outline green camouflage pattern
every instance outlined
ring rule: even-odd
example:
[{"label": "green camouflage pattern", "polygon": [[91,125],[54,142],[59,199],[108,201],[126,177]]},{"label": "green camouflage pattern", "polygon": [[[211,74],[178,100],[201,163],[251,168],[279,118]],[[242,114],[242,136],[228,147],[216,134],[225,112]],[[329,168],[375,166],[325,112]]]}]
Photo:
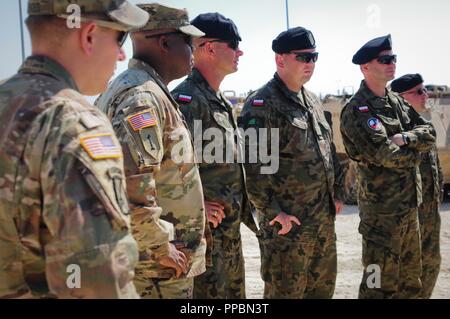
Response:
[{"label": "green camouflage pattern", "polygon": [[[174,243],[189,258],[189,269],[185,277],[196,277],[205,271],[205,253],[206,249],[205,232],[205,213],[202,187],[198,169],[194,160],[194,151],[189,132],[183,121],[181,112],[160,77],[152,67],[142,61],[131,59],[129,65],[129,69],[121,74],[113,81],[108,89],[96,102],[96,106],[106,113],[112,124],[124,151],[125,171],[130,202],[133,233],[139,245],[140,258],[136,271],[137,281],[149,281],[153,278],[172,278],[176,271],[159,265],[159,259],[166,254],[169,241]],[[142,112],[150,112],[156,121],[154,125],[134,132],[128,119]],[[175,161],[173,149],[182,146],[184,150],[185,160],[179,164]],[[145,290],[140,290],[140,295],[145,297]]]},{"label": "green camouflage pattern", "polygon": [[261,275],[265,283],[264,290],[264,298],[269,299],[331,299],[334,293],[337,273],[337,262],[336,239],[334,222],[317,226],[305,226],[301,225],[302,231],[297,241],[292,241],[282,236],[278,235],[271,239],[266,239],[260,238],[259,242],[261,253]]},{"label": "green camouflage pattern", "polygon": [[[411,108],[405,109],[404,100],[391,91],[387,91],[387,95],[383,98],[377,97],[369,90],[363,80],[359,90],[342,110],[340,128],[347,155],[358,163],[359,186],[358,203],[361,210],[380,212],[387,212],[404,211],[411,208],[416,208],[422,203],[422,187],[419,166],[423,153],[427,152],[433,148],[436,134],[432,125]],[[406,147],[399,147],[389,140],[390,136],[403,132],[409,137],[410,141]],[[377,119],[380,123],[379,130],[372,129],[368,123],[370,119]],[[360,111],[359,107],[369,107],[367,112]]]},{"label": "green camouflage pattern", "polygon": [[[66,70],[54,61],[41,56],[33,56],[28,58],[20,68],[19,73],[0,86],[0,120],[2,129],[0,133],[0,297],[19,297],[24,296],[70,298],[138,298],[133,282],[134,269],[138,259],[137,245],[131,234],[122,155],[119,143],[107,118],[101,112],[89,105],[78,91],[75,83]],[[119,154],[118,158],[93,159],[81,145],[81,139],[105,133]],[[71,264],[80,266],[81,288],[71,289],[66,283],[70,274],[67,269]]]},{"label": "green camouflage pattern", "polygon": [[[419,166],[422,182],[423,203],[419,206],[419,218],[421,238],[422,260],[422,274],[421,279],[422,285],[421,298],[427,299],[431,297],[434,288],[439,274],[441,261],[440,248],[440,228],[441,222],[439,212],[439,208],[444,185],[442,168],[440,164],[438,153],[436,145],[433,145],[430,151],[422,154],[422,158]],[[421,114],[425,119],[428,119],[429,113],[426,112]]]},{"label": "green camouflage pattern", "polygon": [[[364,269],[362,280],[360,286],[358,298],[363,299],[414,299],[419,298],[422,287],[420,278],[422,270],[420,238],[417,207],[404,211],[395,211],[388,213],[376,214],[371,211],[367,212],[363,210],[360,212],[361,222],[358,230],[362,235],[362,262]],[[371,286],[372,282],[370,276],[374,274],[369,265],[379,265],[380,287]]]},{"label": "green camouflage pattern", "polygon": [[[204,150],[209,141],[203,141],[202,137],[205,130],[211,128],[218,129],[223,135],[223,156],[220,163],[206,163],[203,159],[199,165],[199,169],[206,201],[221,203],[224,208],[225,217],[217,228],[212,228],[213,242],[213,266],[208,268],[204,274],[195,279],[194,297],[203,299],[208,298],[245,298],[245,271],[241,245],[240,224],[242,220],[255,232],[256,226],[253,220],[246,194],[245,176],[243,164],[237,162],[239,145],[235,139],[233,143],[233,163],[227,163],[226,157],[227,151],[226,134],[235,132],[237,124],[233,116],[231,103],[219,91],[217,95],[198,70],[194,68],[189,77],[173,90],[172,94],[179,104],[192,136],[203,142],[197,146]],[[194,120],[201,121],[203,130],[197,129],[198,136],[194,136]],[[180,94],[192,96],[192,100],[188,102],[178,98]]]},{"label": "green camouflage pattern", "polygon": [[440,244],[440,236],[441,220],[439,212],[439,202],[437,201],[423,203],[419,208],[419,216],[421,240],[422,262],[422,274],[421,278],[422,286],[420,297],[426,299],[430,298],[438,278],[441,263]]},{"label": "green camouflage pattern", "polygon": [[[272,243],[275,247],[280,240],[293,245],[299,245],[309,228],[316,229],[312,232],[310,244],[319,240],[318,228],[322,225],[334,224],[335,214],[335,200],[343,200],[343,171],[338,161],[332,139],[332,132],[326,120],[322,104],[316,96],[304,88],[297,94],[288,90],[276,73],[274,78],[260,89],[248,97],[238,121],[240,126],[245,130],[249,128],[279,128],[279,170],[274,174],[264,176],[260,174],[261,163],[252,164],[247,161],[249,142],[246,138],[246,171],[249,198],[259,213],[260,241]],[[270,226],[269,222],[281,212],[298,217],[302,225],[298,226],[294,224],[290,232],[283,236],[277,234],[281,225]],[[285,286],[279,294],[266,294],[272,298],[281,298],[290,290],[295,296],[304,294],[308,286],[313,285],[308,281],[289,280],[288,284],[294,286]],[[294,269],[282,270],[273,268],[297,279],[300,271],[303,277],[309,268],[305,266]],[[262,264],[268,269],[275,267],[275,261],[262,250]],[[330,268],[327,263],[334,263],[331,251],[329,257],[319,263],[326,274]],[[285,249],[285,258],[298,258],[296,250]],[[274,278],[265,276],[267,286],[275,285]],[[254,100],[262,100],[264,105],[254,105]],[[334,283],[328,286],[333,290],[326,296],[333,295]],[[336,277],[336,272],[332,272],[325,277]],[[327,248],[335,245],[327,243]],[[320,272],[320,268],[314,271]]]},{"label": "green camouflage pattern", "polygon": [[[359,89],[342,111],[340,128],[347,154],[358,163],[358,178],[359,182],[358,199],[361,220],[359,230],[363,237],[363,264],[365,268],[369,265],[375,264],[381,266],[381,288],[367,288],[367,271],[363,277],[360,287],[360,298],[416,298],[420,292],[421,286],[420,280],[421,270],[420,256],[421,254],[418,215],[417,207],[422,203],[422,184],[419,167],[423,154],[431,150],[435,142],[435,131],[432,125],[411,108],[396,94],[387,89],[385,97],[377,97],[367,87],[364,81]],[[401,148],[388,139],[398,133],[405,133],[409,138],[409,143]],[[374,119],[379,123],[373,128],[368,124]]]}]

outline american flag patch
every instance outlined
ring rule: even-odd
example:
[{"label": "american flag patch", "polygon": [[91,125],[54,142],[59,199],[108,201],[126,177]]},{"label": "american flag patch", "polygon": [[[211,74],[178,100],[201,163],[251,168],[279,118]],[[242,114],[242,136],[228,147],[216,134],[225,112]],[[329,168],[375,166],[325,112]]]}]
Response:
[{"label": "american flag patch", "polygon": [[253,99],[252,105],[255,106],[263,106],[264,104],[264,100],[262,99],[255,99],[254,101]]},{"label": "american flag patch", "polygon": [[369,110],[368,106],[362,106],[358,107],[358,109],[359,111],[364,113],[369,112]]},{"label": "american flag patch", "polygon": [[151,127],[157,125],[157,121],[156,117],[153,113],[152,111],[145,111],[129,116],[127,119],[134,131],[138,131],[144,128]]},{"label": "american flag patch", "polygon": [[192,100],[192,96],[181,94],[179,94],[178,99],[178,101],[190,103]]},{"label": "american flag patch", "polygon": [[114,140],[112,134],[107,133],[105,134],[90,135],[81,138],[80,141],[83,148],[88,154],[92,159],[96,160],[103,159],[118,158],[122,156],[121,148]]}]

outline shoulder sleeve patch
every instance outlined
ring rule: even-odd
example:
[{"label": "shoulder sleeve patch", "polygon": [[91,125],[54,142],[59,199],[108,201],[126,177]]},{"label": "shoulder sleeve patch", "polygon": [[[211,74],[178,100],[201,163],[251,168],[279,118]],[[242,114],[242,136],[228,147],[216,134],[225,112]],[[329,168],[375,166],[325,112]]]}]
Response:
[{"label": "shoulder sleeve patch", "polygon": [[184,94],[179,94],[177,98],[177,101],[187,104],[191,103],[193,98],[192,96]]},{"label": "shoulder sleeve patch", "polygon": [[109,133],[89,135],[80,138],[80,142],[82,147],[88,154],[93,160],[109,159],[116,158],[121,158],[122,154],[121,148],[113,138],[113,134]]},{"label": "shoulder sleeve patch", "polygon": [[381,131],[382,127],[382,125],[381,121],[377,118],[370,118],[367,122],[368,125],[372,130],[377,131]]},{"label": "shoulder sleeve patch", "polygon": [[158,125],[156,117],[152,110],[145,110],[145,111],[134,114],[127,117],[127,120],[131,126],[134,131],[138,131],[145,128],[154,126]]},{"label": "shoulder sleeve patch", "polygon": [[252,106],[264,106],[265,102],[264,99],[254,99],[252,102]]}]

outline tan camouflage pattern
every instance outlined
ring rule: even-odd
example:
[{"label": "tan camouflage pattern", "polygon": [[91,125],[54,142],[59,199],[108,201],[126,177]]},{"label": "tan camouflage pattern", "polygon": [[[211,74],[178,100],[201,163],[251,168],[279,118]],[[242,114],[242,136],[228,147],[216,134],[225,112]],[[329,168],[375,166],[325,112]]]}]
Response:
[{"label": "tan camouflage pattern", "polygon": [[[358,177],[359,183],[358,202],[361,220],[359,230],[363,237],[363,263],[365,267],[371,264],[378,264],[382,269],[382,287],[378,289],[366,289],[366,273],[361,282],[360,291],[360,298],[416,298],[420,292],[421,255],[417,208],[422,202],[422,185],[419,167],[423,154],[431,150],[435,142],[435,131],[432,125],[411,108],[396,94],[388,90],[383,98],[375,96],[367,87],[364,81],[359,89],[342,111],[340,128],[347,154],[358,163]],[[389,137],[402,132],[408,135],[410,141],[406,146],[399,147],[389,140]],[[375,129],[369,126],[369,119],[378,119],[379,127]],[[368,107],[361,110],[361,106]]]},{"label": "tan camouflage pattern", "polygon": [[146,299],[194,299],[193,295],[194,279],[193,277],[178,279],[164,279],[152,278],[143,280],[143,277],[138,277],[134,282],[138,291],[142,291]]},{"label": "tan camouflage pattern", "polygon": [[84,14],[105,14],[104,18],[99,17],[96,21],[103,21],[107,23],[107,26],[124,31],[134,30],[141,27],[147,23],[149,17],[148,13],[126,0],[28,0],[28,14],[31,16],[47,15],[70,16],[77,12],[68,6],[72,5],[78,5],[82,19]]},{"label": "tan camouflage pattern", "polygon": [[[185,253],[189,260],[189,269],[185,277],[193,277],[205,272],[205,259],[206,243],[204,235],[205,231],[205,214],[201,182],[197,167],[194,161],[194,153],[190,134],[184,123],[178,106],[154,69],[140,60],[132,59],[129,64],[129,69],[118,76],[111,84],[109,88],[96,102],[96,106],[106,113],[112,124],[124,151],[125,172],[130,203],[133,233],[138,242],[140,259],[136,271],[137,281],[146,281],[150,284],[153,278],[173,278],[175,272],[171,269],[163,267],[158,263],[159,259],[167,253],[167,242],[172,242]],[[131,128],[128,118],[142,112],[151,112],[156,120],[156,125],[135,131]],[[173,148],[182,146],[185,151],[185,162],[176,163],[172,153]],[[149,297],[145,290],[138,291],[142,297]]]},{"label": "tan camouflage pattern", "polygon": [[[335,217],[335,199],[343,200],[342,186],[343,172],[336,155],[332,140],[332,132],[326,120],[322,104],[316,96],[304,88],[297,94],[288,90],[277,74],[264,86],[248,97],[238,121],[241,128],[278,128],[280,136],[279,141],[279,168],[277,173],[264,176],[260,174],[260,163],[252,164],[246,161],[247,182],[249,198],[258,211],[260,219],[260,233],[259,237],[261,245],[268,245],[271,252],[282,241],[284,259],[297,260],[305,248],[301,242],[306,235],[309,239],[305,245],[328,247],[326,257],[316,255],[299,259],[298,267],[279,269],[275,259],[271,259],[266,249],[262,249],[262,273],[267,287],[277,287],[278,276],[267,276],[265,269],[292,278],[284,282],[283,290],[278,288],[269,293],[270,288],[266,289],[265,297],[276,298],[288,298],[305,295],[307,288],[315,285],[308,280],[297,280],[309,271],[314,263],[319,263],[321,267],[313,270],[323,274],[327,282],[328,291],[319,295],[326,297],[333,296],[336,274],[336,270],[329,272],[335,262],[335,243],[323,242],[319,229],[321,225],[333,225]],[[278,235],[281,225],[270,226],[269,222],[281,211],[297,217],[302,224],[298,227],[295,223],[287,235]],[[253,105],[253,100],[264,100],[263,106]],[[248,155],[248,142],[246,138],[246,158]],[[308,266],[300,267],[302,261],[307,262]],[[331,242],[336,240],[331,235]]]},{"label": "tan camouflage pattern", "polygon": [[171,28],[178,29],[184,26],[190,26],[190,22],[187,10],[185,9],[178,9],[166,6],[156,3],[151,3],[149,4],[138,4],[138,7],[146,11],[151,17],[145,26],[144,26],[138,31],[145,31],[161,29],[166,29]]},{"label": "tan camouflage pattern", "polygon": [[[19,73],[0,86],[0,120],[2,129],[0,133],[0,297],[19,297],[24,296],[70,298],[138,298],[133,282],[134,270],[138,257],[137,245],[131,234],[124,173],[120,146],[106,117],[100,112],[88,104],[78,92],[74,81],[65,69],[54,61],[44,57],[33,56],[28,58],[20,68]],[[119,158],[92,159],[80,144],[80,139],[98,134],[107,134],[118,148]],[[80,266],[81,288],[69,288],[66,282],[70,274],[67,267],[73,264]]]},{"label": "tan camouflage pattern", "polygon": [[[222,163],[207,163],[203,161],[199,164],[199,169],[206,201],[221,203],[224,208],[225,218],[217,228],[211,228],[213,237],[213,267],[207,267],[207,271],[195,279],[194,297],[202,299],[211,298],[232,299],[245,298],[245,272],[240,233],[240,224],[243,220],[250,228],[256,231],[256,226],[253,220],[246,194],[245,176],[243,164],[237,163],[239,144],[234,139],[233,156],[234,163],[226,163],[227,145],[224,137]],[[203,130],[198,130],[198,139],[203,141],[201,145],[202,151],[209,142],[202,139],[204,131],[209,128],[219,129],[225,138],[227,133],[233,133],[238,127],[233,115],[231,103],[225,98],[221,92],[216,93],[197,69],[194,68],[188,78],[175,88],[172,92],[175,99],[180,105],[180,109],[184,116],[193,137],[194,137],[194,120],[201,121]],[[178,99],[179,94],[192,96],[191,102],[184,102]]]}]

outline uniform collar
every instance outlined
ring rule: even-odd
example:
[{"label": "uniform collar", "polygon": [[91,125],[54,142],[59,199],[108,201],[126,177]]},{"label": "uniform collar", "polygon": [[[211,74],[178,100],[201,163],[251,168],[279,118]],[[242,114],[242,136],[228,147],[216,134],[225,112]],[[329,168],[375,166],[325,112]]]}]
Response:
[{"label": "uniform collar", "polygon": [[282,80],[276,72],[272,81],[275,85],[286,97],[302,107],[308,109],[309,107],[307,90],[306,90],[303,86],[299,92],[294,92],[289,89]]},{"label": "uniform collar", "polygon": [[188,78],[189,79],[193,81],[200,89],[208,100],[214,102],[216,102],[220,104],[229,108],[231,108],[231,105],[223,95],[221,91],[215,92],[204,77],[203,76],[199,70],[195,68],[194,67],[191,73]]},{"label": "uniform collar", "polygon": [[24,62],[19,69],[18,73],[27,74],[43,74],[54,78],[66,84],[70,88],[74,90],[79,91],[79,90],[75,81],[68,71],[60,64],[56,61],[48,57],[44,56],[29,56]]},{"label": "uniform collar", "polygon": [[143,61],[138,59],[132,58],[129,62],[129,68],[132,69],[142,70],[149,74],[159,87],[163,90],[166,95],[170,100],[174,106],[178,107],[178,105],[175,100],[174,100],[167,87],[164,83],[162,78],[161,77],[152,66],[151,66],[147,63]]},{"label": "uniform collar", "polygon": [[390,102],[392,99],[392,92],[388,89],[386,87],[385,91],[386,95],[383,97],[376,96],[367,86],[366,82],[362,79],[359,91],[364,99],[370,102],[372,107],[380,109],[385,108],[391,108]]}]

